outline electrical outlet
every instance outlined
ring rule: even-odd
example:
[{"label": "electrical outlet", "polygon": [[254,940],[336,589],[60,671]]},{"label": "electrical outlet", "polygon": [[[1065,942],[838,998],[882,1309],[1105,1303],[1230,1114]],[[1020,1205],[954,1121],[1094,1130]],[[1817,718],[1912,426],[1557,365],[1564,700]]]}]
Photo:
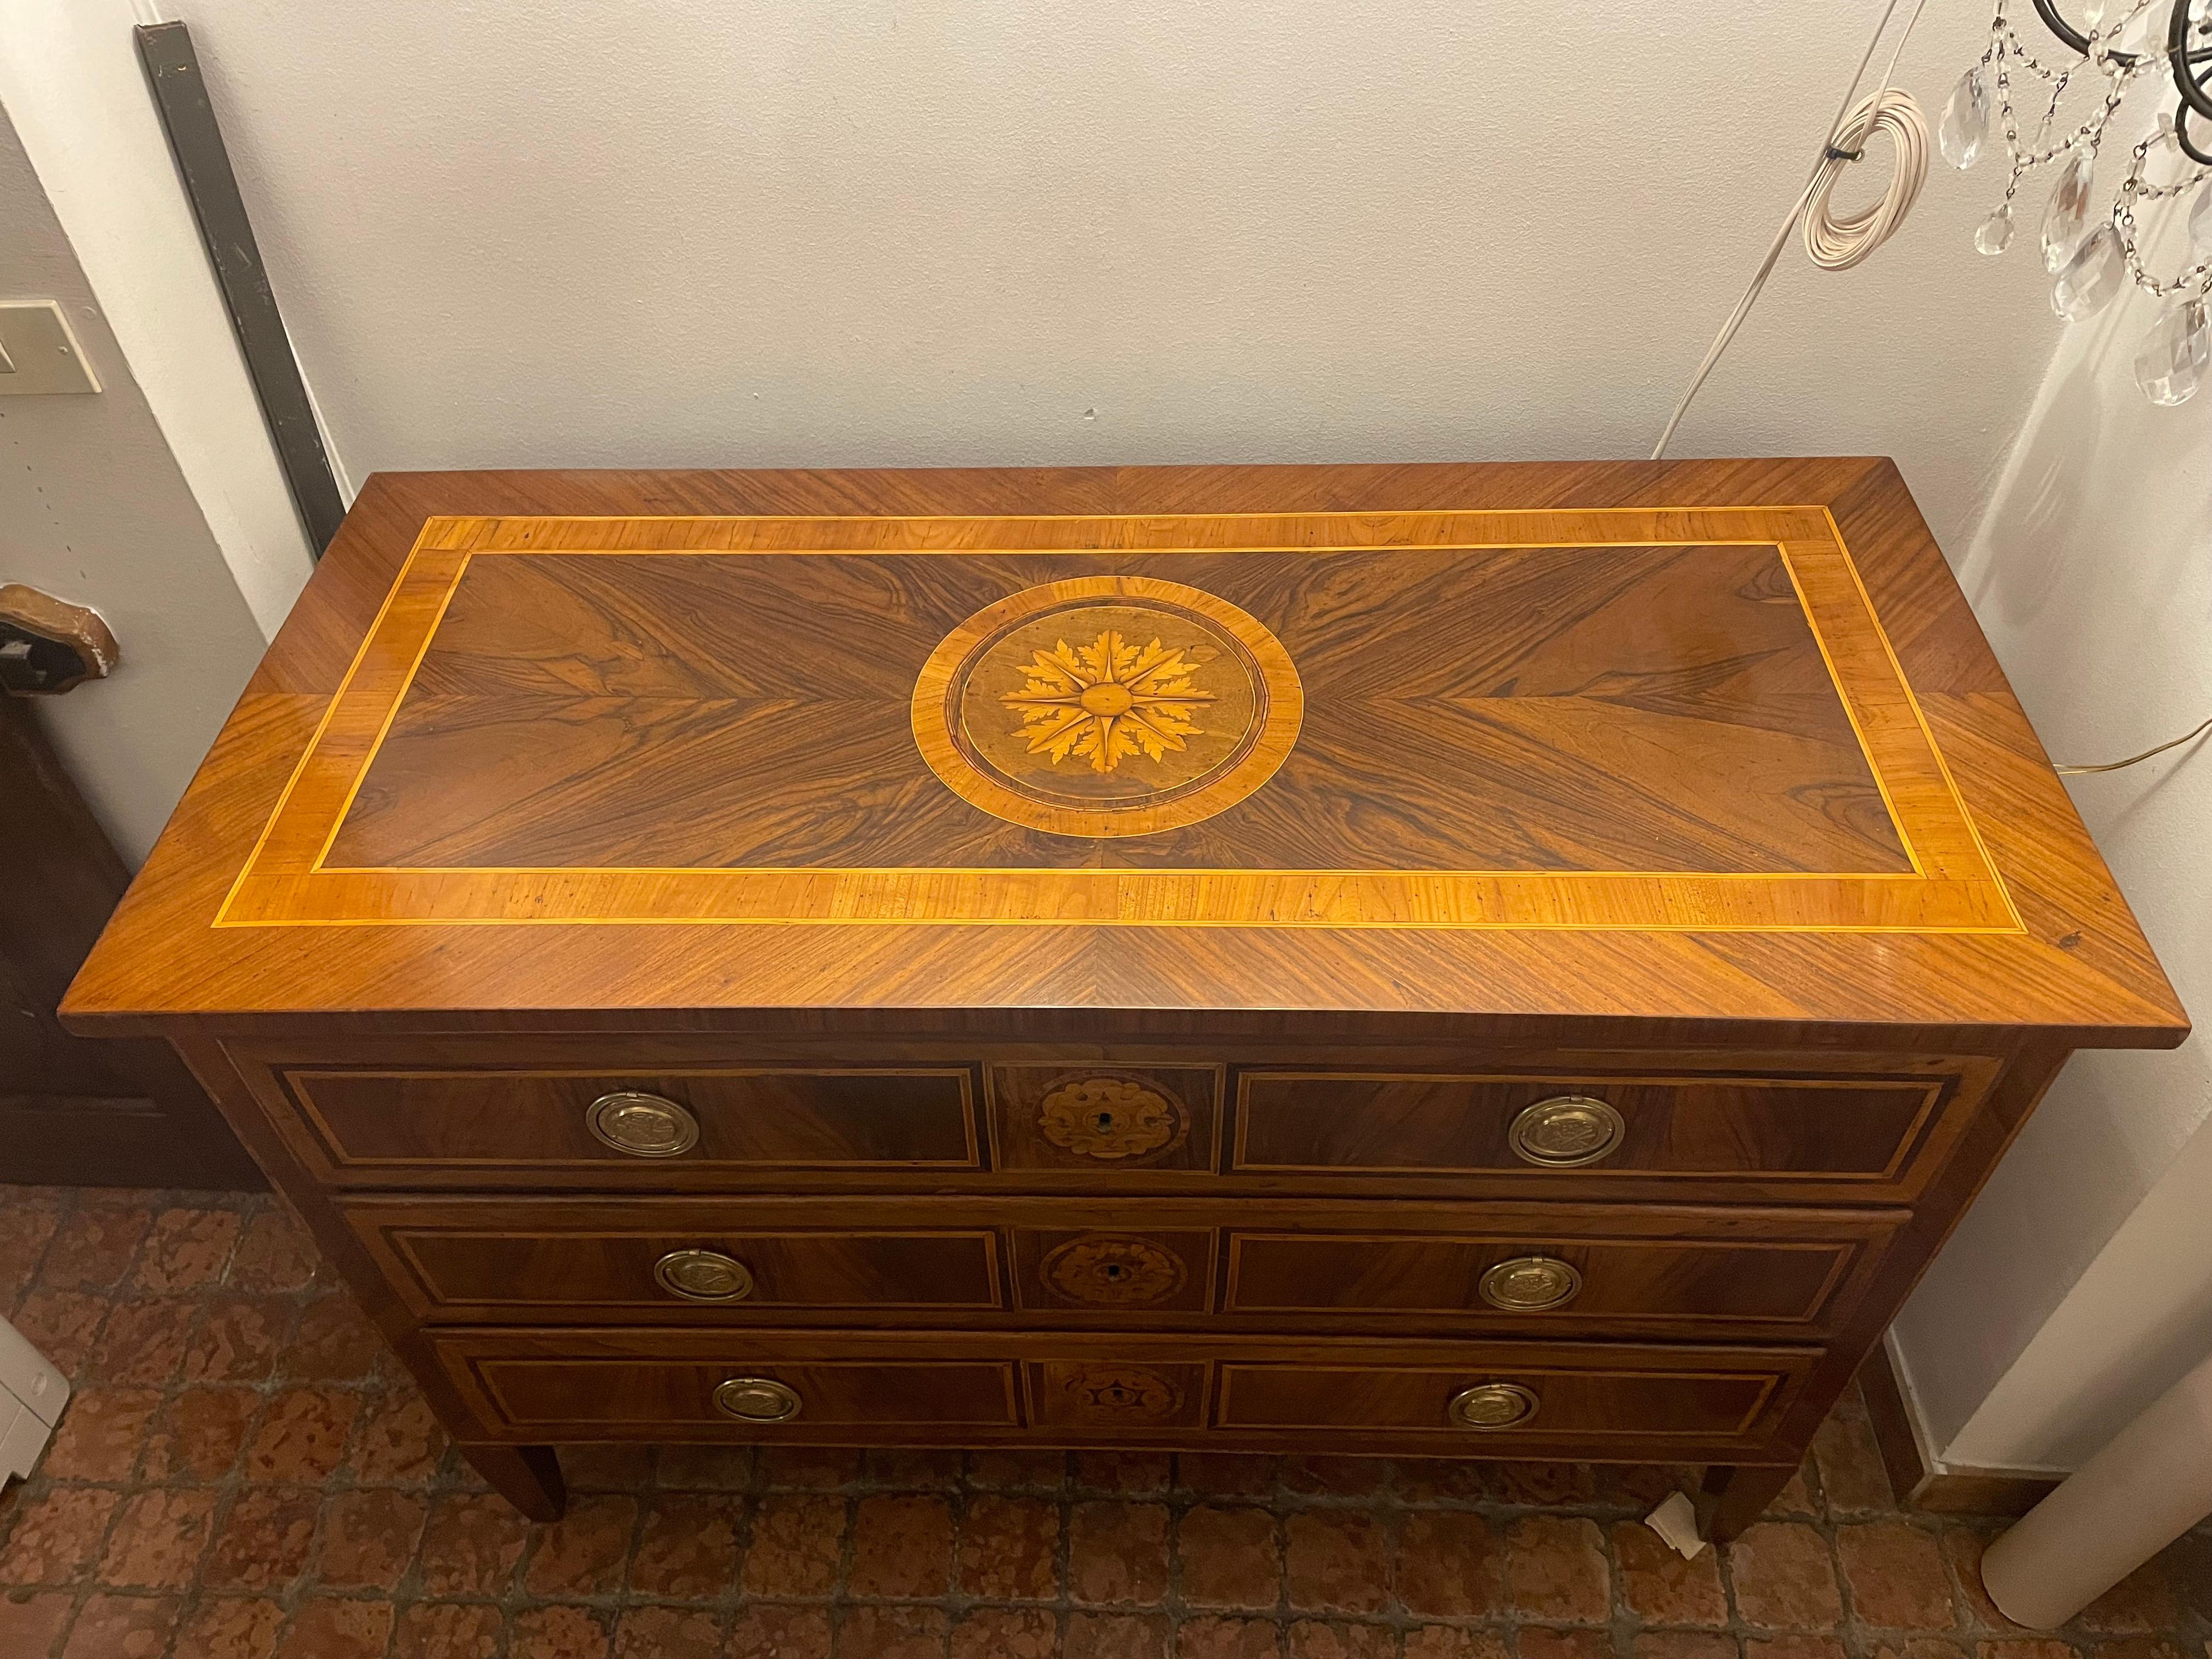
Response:
[{"label": "electrical outlet", "polygon": [[94,394],[101,389],[59,303],[51,301],[0,301],[0,395]]}]

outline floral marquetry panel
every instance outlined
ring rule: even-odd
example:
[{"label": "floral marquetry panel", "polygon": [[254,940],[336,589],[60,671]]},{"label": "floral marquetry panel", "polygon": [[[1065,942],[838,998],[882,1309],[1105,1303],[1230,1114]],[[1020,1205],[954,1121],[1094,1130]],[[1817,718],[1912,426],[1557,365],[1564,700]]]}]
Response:
[{"label": "floral marquetry panel", "polygon": [[917,745],[945,786],[994,816],[1067,837],[1153,836],[1226,811],[1267,783],[1293,750],[1302,721],[1303,690],[1289,654],[1264,625],[1232,605],[1196,588],[1142,576],[1099,576],[1064,580],[1027,590],[988,607],[941,641],[918,678],[912,707]]}]

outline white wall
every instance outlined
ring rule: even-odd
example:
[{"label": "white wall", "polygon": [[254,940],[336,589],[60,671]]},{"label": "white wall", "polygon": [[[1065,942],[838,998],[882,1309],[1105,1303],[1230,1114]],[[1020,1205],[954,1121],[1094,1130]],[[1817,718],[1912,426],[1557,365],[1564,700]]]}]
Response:
[{"label": "white wall", "polygon": [[[352,466],[1043,463],[1577,457],[1642,454],[1791,198],[1875,13],[1869,7],[1522,3],[1036,0],[380,0],[373,5],[191,0],[189,15],[278,292],[340,448]],[[2024,262],[1982,262],[1967,240],[1996,184],[1936,177],[1914,226],[1861,271],[1827,276],[1793,256],[1682,435],[1677,453],[1893,452],[1941,531],[1963,527],[2032,394],[2052,325]],[[1907,80],[1937,102],[1987,26],[1980,8],[1932,7],[1906,62]]]},{"label": "white wall", "polygon": [[[1893,1345],[1938,1455],[1966,1465],[2070,1469],[2212,1348],[2212,1049],[2197,1039],[2175,1054],[2083,1054],[2063,1073],[1897,1323]],[[2132,383],[2130,362],[2156,306],[2134,295],[2108,313],[2068,332],[1984,521],[1959,566],[1963,584],[2045,744],[2061,760],[2100,761],[2134,753],[2194,726],[2212,708],[2212,391],[2177,410],[2153,408]],[[2212,890],[2204,854],[2212,810],[2212,741],[2117,773],[2069,779],[2069,789],[2185,1002],[2202,1018],[2212,1012]]]},{"label": "white wall", "polygon": [[21,581],[100,611],[117,635],[124,656],[117,674],[37,704],[62,758],[119,850],[134,864],[143,857],[259,657],[264,640],[131,370],[3,112],[0,113],[0,295],[61,301],[104,388],[95,396],[0,397],[0,582]]},{"label": "white wall", "polygon": [[129,0],[0,0],[0,97],[160,429],[264,636],[272,637],[311,569],[311,553],[279,468],[137,56],[131,26],[155,15]]}]

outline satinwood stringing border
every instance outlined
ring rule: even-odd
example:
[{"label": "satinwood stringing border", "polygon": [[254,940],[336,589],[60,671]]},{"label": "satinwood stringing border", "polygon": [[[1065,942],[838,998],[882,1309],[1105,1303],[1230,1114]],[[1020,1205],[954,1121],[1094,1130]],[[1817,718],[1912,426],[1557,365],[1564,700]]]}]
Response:
[{"label": "satinwood stringing border", "polygon": [[[1831,515],[1820,506],[1455,512],[1012,517],[434,518],[428,521],[217,915],[216,927],[714,923],[1200,926],[2010,933],[2024,931],[1959,794]],[[471,560],[505,555],[1054,554],[1078,551],[1239,552],[1743,544],[1776,546],[1912,867],[1893,873],[775,867],[333,867],[327,854]]]}]

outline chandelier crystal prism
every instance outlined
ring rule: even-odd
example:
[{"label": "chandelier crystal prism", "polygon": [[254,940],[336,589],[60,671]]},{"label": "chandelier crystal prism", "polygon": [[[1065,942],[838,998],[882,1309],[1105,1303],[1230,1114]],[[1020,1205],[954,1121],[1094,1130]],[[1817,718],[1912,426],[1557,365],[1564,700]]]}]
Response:
[{"label": "chandelier crystal prism", "polygon": [[[1984,255],[2002,255],[2013,240],[2015,199],[2028,176],[2045,168],[2056,173],[2035,239],[2051,283],[2052,310],[2070,324],[2103,312],[2130,283],[2165,304],[2135,356],[2136,380],[2154,404],[2175,405],[2194,396],[2212,353],[2205,301],[2212,277],[2212,0],[2081,0],[2081,27],[2068,21],[2057,0],[2029,0],[2049,35],[2025,41],[2011,15],[2020,0],[1996,0],[1987,48],[1954,83],[1939,128],[1938,146],[1946,161],[1962,171],[2001,145],[2008,169],[2001,202],[1973,232],[1973,246]],[[2099,196],[2097,160],[2114,120],[2138,88],[2164,88],[2179,102],[2131,148],[2126,173],[2106,198]]]}]

